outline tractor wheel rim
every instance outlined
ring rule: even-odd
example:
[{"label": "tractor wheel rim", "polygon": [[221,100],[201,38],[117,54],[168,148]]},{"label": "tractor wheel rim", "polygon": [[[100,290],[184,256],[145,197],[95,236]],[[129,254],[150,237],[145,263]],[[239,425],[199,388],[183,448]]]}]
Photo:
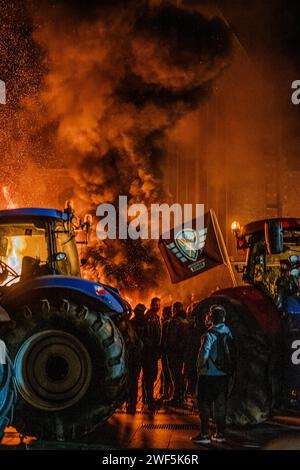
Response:
[{"label": "tractor wheel rim", "polygon": [[92,373],[92,365],[90,356],[84,345],[74,336],[63,331],[55,330],[46,330],[35,334],[26,340],[22,345],[18,351],[15,358],[15,375],[17,387],[20,393],[25,400],[33,406],[40,409],[56,411],[68,408],[76,404],[85,394],[90,384]]}]

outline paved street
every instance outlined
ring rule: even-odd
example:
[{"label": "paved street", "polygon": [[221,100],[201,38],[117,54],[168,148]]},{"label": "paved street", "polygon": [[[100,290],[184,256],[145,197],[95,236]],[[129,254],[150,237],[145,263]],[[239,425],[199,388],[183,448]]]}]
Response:
[{"label": "paved street", "polygon": [[178,410],[174,409],[161,409],[155,414],[150,414],[145,411],[140,411],[133,416],[121,411],[115,413],[106,424],[89,435],[76,442],[61,443],[43,442],[35,442],[25,438],[25,443],[21,444],[17,433],[11,430],[7,433],[2,442],[1,450],[12,448],[21,449],[25,447],[29,449],[120,449],[132,448],[155,449],[195,449],[208,450],[213,449],[244,450],[267,448],[274,449],[291,447],[300,449],[300,418],[293,417],[278,416],[266,423],[248,428],[228,427],[228,440],[227,444],[217,445],[199,446],[190,441],[190,437],[198,433],[199,428],[197,413],[186,410]]}]

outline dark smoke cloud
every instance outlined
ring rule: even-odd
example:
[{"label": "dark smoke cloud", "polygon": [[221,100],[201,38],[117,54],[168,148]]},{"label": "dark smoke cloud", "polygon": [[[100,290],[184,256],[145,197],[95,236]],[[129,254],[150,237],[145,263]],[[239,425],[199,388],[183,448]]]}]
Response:
[{"label": "dark smoke cloud", "polygon": [[[40,135],[44,147],[51,146],[49,136],[53,139],[56,158],[63,161],[66,166],[73,167],[77,185],[73,192],[80,210],[94,211],[100,202],[117,203],[119,194],[128,196],[129,202],[162,203],[165,197],[161,174],[168,132],[187,113],[195,109],[210,95],[213,82],[229,63],[231,50],[231,35],[224,23],[218,18],[209,19],[195,11],[177,6],[177,2],[151,1],[93,1],[86,5],[82,2],[58,1],[29,4],[33,23],[40,26],[33,32],[36,47],[44,52],[44,81],[34,103],[27,104],[27,109],[33,108],[35,116],[39,116],[39,126],[33,125],[30,136]],[[163,270],[153,242],[111,241],[103,242],[95,240],[89,252],[88,274],[128,289],[146,289],[159,283]]]},{"label": "dark smoke cloud", "polygon": [[[108,185],[112,190],[115,204],[117,194],[127,194],[133,202],[143,201],[148,204],[163,201],[164,193],[160,183],[159,165],[161,165],[164,152],[163,144],[166,133],[184,114],[198,106],[200,102],[208,96],[211,88],[211,82],[219,73],[226,63],[230,48],[230,40],[227,28],[217,17],[209,21],[200,14],[165,3],[153,9],[147,4],[138,11],[134,12],[136,16],[131,30],[124,38],[126,64],[113,91],[113,106],[116,110],[128,107],[126,113],[132,124],[125,131],[130,140],[129,152],[135,157],[132,166],[128,160],[128,149],[121,144],[117,150],[110,151],[93,159],[85,158],[81,165],[81,170],[87,169],[97,174],[99,162],[110,167],[112,171],[97,188],[93,188],[93,193],[105,195]],[[151,286],[160,281],[161,267],[155,251],[152,242],[127,242],[105,244],[104,257],[99,254],[101,248],[90,253],[94,263],[105,266],[104,271],[111,282],[114,278],[125,287],[141,288]],[[152,185],[150,192],[143,190],[144,179],[141,170],[145,170]],[[157,121],[151,123],[149,117],[152,113],[161,115],[161,122]],[[123,259],[118,259],[117,252],[123,252]],[[131,188],[134,181],[137,192]],[[118,64],[111,64],[113,69]]]}]

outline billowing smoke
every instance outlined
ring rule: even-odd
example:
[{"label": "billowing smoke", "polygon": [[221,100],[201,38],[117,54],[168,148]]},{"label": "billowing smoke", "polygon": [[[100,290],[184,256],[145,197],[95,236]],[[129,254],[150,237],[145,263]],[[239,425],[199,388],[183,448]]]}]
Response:
[{"label": "billowing smoke", "polygon": [[[76,184],[73,194],[79,211],[95,212],[97,205],[104,202],[117,203],[119,195],[128,195],[128,203],[143,202],[148,206],[152,203],[163,203],[165,196],[161,175],[168,133],[183,116],[198,107],[210,94],[213,81],[228,64],[231,50],[231,38],[227,27],[218,17],[208,18],[198,12],[179,6],[177,2],[135,0],[126,2],[115,1],[89,2],[89,6],[77,2],[75,7],[71,1],[47,2],[38,7],[31,5],[31,16],[37,26],[33,31],[36,47],[46,54],[42,66],[44,81],[35,104],[30,103],[39,117],[39,124],[30,135],[53,136],[56,158],[62,159],[65,165],[73,168]],[[121,240],[104,242],[95,239],[89,253],[88,274],[127,289],[145,289],[159,283],[162,266],[155,249],[156,243],[150,241],[136,242]],[[51,145],[46,138],[42,145]]]}]

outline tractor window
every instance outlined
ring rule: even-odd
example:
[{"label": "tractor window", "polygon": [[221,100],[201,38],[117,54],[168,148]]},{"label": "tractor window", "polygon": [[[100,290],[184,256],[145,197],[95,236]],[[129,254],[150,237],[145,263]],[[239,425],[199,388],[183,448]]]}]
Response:
[{"label": "tractor window", "polygon": [[295,255],[300,256],[300,233],[295,231],[294,232],[284,231],[284,250],[282,253],[274,255],[275,254],[266,254],[265,259],[266,269],[279,269],[282,262],[289,259],[290,256]]},{"label": "tractor window", "polygon": [[249,275],[250,279],[257,283],[261,282],[264,270],[264,265],[265,245],[263,240],[259,237],[253,238],[251,241],[251,246],[249,262]]},{"label": "tractor window", "polygon": [[249,265],[250,269],[249,274],[254,283],[259,284],[273,297],[275,296],[277,288],[276,287],[280,276],[282,276],[282,267],[292,255],[297,255],[300,259],[300,232],[295,232],[284,231],[284,252],[277,254],[268,254],[266,251],[266,247],[262,236],[252,240],[250,255],[250,261]]},{"label": "tractor window", "polygon": [[45,271],[49,269],[48,248],[46,233],[46,229],[44,225],[38,226],[37,224],[28,222],[29,223],[14,223],[0,224],[0,285],[11,284],[20,280],[20,278],[27,278],[33,276],[42,275]]},{"label": "tractor window", "polygon": [[73,276],[77,277],[80,276],[80,268],[78,255],[75,237],[75,233],[71,230],[71,231],[66,230],[66,228],[63,223],[59,222],[55,225],[56,247],[56,251],[65,253],[67,257],[63,260],[56,262],[60,274],[68,276]]}]

